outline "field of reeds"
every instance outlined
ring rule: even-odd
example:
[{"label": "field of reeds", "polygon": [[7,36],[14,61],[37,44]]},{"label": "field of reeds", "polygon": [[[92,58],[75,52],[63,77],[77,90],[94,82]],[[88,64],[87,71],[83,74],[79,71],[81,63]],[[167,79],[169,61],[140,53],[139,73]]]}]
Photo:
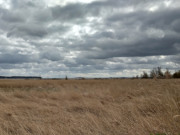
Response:
[{"label": "field of reeds", "polygon": [[180,79],[159,79],[155,80],[151,79],[122,79],[116,80],[110,79],[112,80],[0,80],[0,135],[158,135],[180,135]]}]

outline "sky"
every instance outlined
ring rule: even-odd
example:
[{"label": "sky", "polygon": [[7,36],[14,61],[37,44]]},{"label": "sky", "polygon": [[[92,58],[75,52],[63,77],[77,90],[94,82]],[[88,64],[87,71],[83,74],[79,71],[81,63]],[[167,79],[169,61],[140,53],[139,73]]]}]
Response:
[{"label": "sky", "polygon": [[62,78],[66,76],[71,77],[130,77],[139,75],[144,71],[149,72],[152,68],[160,66],[165,69],[168,68],[172,73],[180,69],[180,0],[86,0],[0,0],[0,75],[5,76],[40,76],[46,78]]}]

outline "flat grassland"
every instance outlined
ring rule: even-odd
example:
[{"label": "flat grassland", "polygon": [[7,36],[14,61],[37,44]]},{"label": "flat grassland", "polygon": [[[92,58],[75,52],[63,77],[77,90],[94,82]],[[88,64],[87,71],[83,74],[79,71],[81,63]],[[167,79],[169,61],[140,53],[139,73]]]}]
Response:
[{"label": "flat grassland", "polygon": [[180,135],[180,80],[176,79],[162,79],[157,80],[149,79],[145,80],[141,79],[123,79],[116,80],[110,79],[112,80],[0,80],[0,135],[151,135],[161,134],[172,135]]}]

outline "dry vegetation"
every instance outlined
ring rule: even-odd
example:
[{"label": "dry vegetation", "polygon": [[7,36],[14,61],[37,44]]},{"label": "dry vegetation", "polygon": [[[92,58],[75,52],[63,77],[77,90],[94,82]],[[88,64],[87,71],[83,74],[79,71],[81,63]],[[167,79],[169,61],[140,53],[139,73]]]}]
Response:
[{"label": "dry vegetation", "polygon": [[130,80],[125,80],[0,80],[0,135],[78,135],[145,135],[156,134],[179,135],[180,131],[180,80],[171,79],[169,80],[137,80]]}]

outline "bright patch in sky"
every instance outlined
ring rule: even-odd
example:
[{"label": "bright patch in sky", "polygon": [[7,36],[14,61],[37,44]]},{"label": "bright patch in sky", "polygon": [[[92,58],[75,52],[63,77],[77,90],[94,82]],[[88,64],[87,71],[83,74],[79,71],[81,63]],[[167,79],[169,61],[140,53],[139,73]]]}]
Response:
[{"label": "bright patch in sky", "polygon": [[147,34],[149,38],[163,38],[165,36],[165,32],[164,34],[163,30],[151,28],[147,30]]},{"label": "bright patch in sky", "polygon": [[95,0],[46,0],[47,5],[50,7],[57,5],[61,5],[64,6],[70,3],[78,3],[76,2],[81,3],[90,3],[94,1],[97,1]]},{"label": "bright patch in sky", "polygon": [[5,1],[4,0],[0,0],[0,7],[2,7],[8,9],[10,8],[10,3],[9,5],[10,1],[9,0]]},{"label": "bright patch in sky", "polygon": [[162,56],[161,54],[160,59],[165,59],[167,57],[163,55]]},{"label": "bright patch in sky", "polygon": [[165,6],[168,7],[171,5],[172,1],[171,0],[167,0],[165,1],[164,2]]},{"label": "bright patch in sky", "polygon": [[159,7],[156,5],[155,6],[151,6],[149,9],[149,11],[153,12],[157,10],[158,10]]}]

